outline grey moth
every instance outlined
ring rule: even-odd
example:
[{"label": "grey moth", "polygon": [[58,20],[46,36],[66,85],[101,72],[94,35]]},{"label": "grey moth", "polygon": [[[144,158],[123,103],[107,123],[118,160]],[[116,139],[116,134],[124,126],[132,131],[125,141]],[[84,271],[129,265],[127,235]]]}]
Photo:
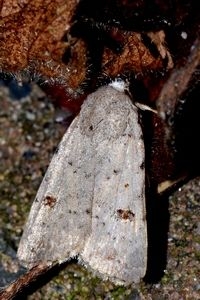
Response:
[{"label": "grey moth", "polygon": [[64,135],[44,177],[32,206],[18,249],[18,258],[24,266],[31,267],[41,262],[52,263],[57,261],[61,263],[73,257],[78,257],[78,261],[93,270],[95,274],[101,276],[104,280],[108,279],[116,284],[127,285],[138,282],[145,276],[147,261],[147,237],[145,203],[144,145],[141,127],[138,118],[138,109],[132,103],[129,97],[124,90],[109,85],[101,87],[87,97],[82,106],[80,114],[76,117]]}]

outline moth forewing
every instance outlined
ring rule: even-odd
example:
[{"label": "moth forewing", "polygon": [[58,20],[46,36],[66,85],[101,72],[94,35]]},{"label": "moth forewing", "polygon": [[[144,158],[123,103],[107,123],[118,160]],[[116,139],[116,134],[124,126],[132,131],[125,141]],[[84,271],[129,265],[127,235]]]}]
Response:
[{"label": "moth forewing", "polygon": [[96,143],[96,153],[95,178],[93,202],[92,225],[92,231],[81,254],[81,260],[104,277],[109,279],[116,283],[125,285],[135,282],[139,282],[144,276],[146,271],[147,257],[147,241],[146,222],[145,197],[144,146],[141,127],[139,123],[137,109],[131,102],[128,96],[110,87],[101,88],[101,91],[108,100],[104,100],[104,105],[106,105],[107,117],[106,128],[103,122],[99,123],[98,129],[93,133],[93,143]]},{"label": "moth forewing", "polygon": [[145,209],[145,194],[144,147],[141,127],[138,120],[138,111],[124,91],[117,90],[110,86],[104,86],[87,97],[82,106],[80,114],[72,123],[63,138],[58,149],[53,158],[42,182],[32,207],[18,250],[18,257],[26,265],[31,266],[39,262],[63,261],[80,254],[80,261],[102,276],[111,280],[116,283],[127,285],[134,282],[138,282],[144,275],[146,270],[147,250],[147,243]]},{"label": "moth forewing", "polygon": [[[31,267],[40,262],[44,262],[63,261],[77,255],[83,248],[86,238],[91,232],[91,212],[92,204],[93,182],[92,175],[90,180],[86,180],[82,178],[83,174],[81,170],[84,169],[93,174],[93,172],[85,159],[81,159],[83,151],[87,155],[87,159],[90,160],[91,153],[90,140],[82,144],[82,135],[80,132],[80,117],[78,116],[73,122],[63,137],[57,151],[53,157],[31,208],[30,214],[21,239],[18,250],[18,259],[26,266]],[[83,148],[87,145],[87,149]],[[87,193],[83,192],[85,189]]]}]

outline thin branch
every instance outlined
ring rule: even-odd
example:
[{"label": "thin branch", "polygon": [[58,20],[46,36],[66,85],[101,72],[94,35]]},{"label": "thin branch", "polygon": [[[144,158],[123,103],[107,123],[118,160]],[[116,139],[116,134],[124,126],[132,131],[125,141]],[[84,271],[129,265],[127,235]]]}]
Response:
[{"label": "thin branch", "polygon": [[34,282],[40,277],[49,271],[52,267],[52,265],[40,264],[31,269],[21,276],[15,281],[13,282],[2,290],[0,292],[0,300],[9,300],[13,299],[20,293],[24,290]]}]

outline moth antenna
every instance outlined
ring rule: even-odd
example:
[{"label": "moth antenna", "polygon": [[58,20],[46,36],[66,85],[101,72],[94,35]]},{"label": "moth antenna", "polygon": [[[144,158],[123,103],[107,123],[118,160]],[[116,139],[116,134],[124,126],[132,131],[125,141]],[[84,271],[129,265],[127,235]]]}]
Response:
[{"label": "moth antenna", "polygon": [[149,106],[148,105],[137,102],[134,103],[135,105],[136,106],[140,109],[144,111],[150,111],[156,114],[158,114],[158,111],[154,109],[153,109]]}]

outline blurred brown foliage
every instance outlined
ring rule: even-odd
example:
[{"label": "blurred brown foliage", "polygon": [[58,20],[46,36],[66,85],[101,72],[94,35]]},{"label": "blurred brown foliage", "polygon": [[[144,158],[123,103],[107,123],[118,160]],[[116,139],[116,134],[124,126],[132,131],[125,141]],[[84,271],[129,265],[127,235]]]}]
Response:
[{"label": "blurred brown foliage", "polygon": [[[19,77],[27,73],[45,78],[50,82],[58,82],[64,84],[73,90],[77,89],[86,78],[86,74],[90,68],[87,64],[88,44],[93,43],[93,47],[99,46],[101,49],[103,42],[99,43],[99,37],[94,37],[92,30],[87,33],[89,25],[95,27],[95,21],[91,18],[87,24],[82,24],[85,31],[79,38],[71,34],[71,28],[75,23],[78,24],[79,18],[78,13],[76,14],[78,3],[72,0],[64,1],[59,0],[55,1],[5,1],[1,1],[0,46],[1,69],[5,72],[15,73]],[[161,69],[164,65],[163,60],[168,56],[167,68],[171,68],[173,65],[171,57],[165,45],[165,35],[163,31],[157,31],[152,38],[152,43],[154,43],[160,55],[155,57],[144,43],[140,33],[123,29],[113,25],[108,26],[106,24],[95,32],[96,35],[101,35],[101,31],[105,31],[110,38],[111,42],[115,40],[121,48],[120,54],[107,47],[102,49],[102,53],[98,53],[101,57],[101,72],[109,76],[114,77],[126,71],[142,72],[146,70]],[[63,56],[68,52],[69,54],[67,63],[63,62]],[[100,26],[97,19],[96,27]],[[95,52],[99,52],[98,47]]]}]

